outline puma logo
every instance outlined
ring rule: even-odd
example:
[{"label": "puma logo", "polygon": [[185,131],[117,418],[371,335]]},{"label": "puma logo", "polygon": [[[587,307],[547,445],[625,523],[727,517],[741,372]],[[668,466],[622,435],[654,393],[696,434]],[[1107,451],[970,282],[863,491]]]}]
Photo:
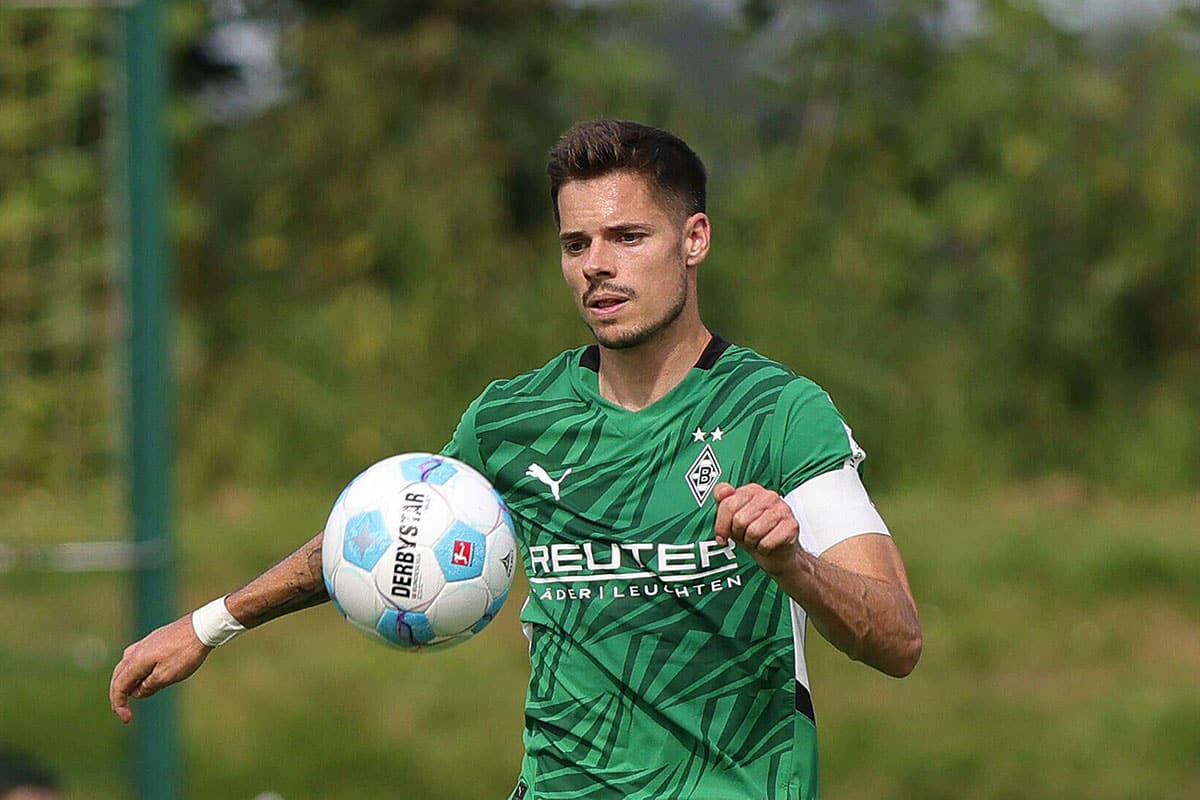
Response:
[{"label": "puma logo", "polygon": [[557,501],[560,499],[560,489],[561,483],[572,473],[572,468],[568,468],[559,479],[555,480],[551,478],[544,468],[534,462],[527,470],[525,476],[534,478],[550,487],[553,498]]}]

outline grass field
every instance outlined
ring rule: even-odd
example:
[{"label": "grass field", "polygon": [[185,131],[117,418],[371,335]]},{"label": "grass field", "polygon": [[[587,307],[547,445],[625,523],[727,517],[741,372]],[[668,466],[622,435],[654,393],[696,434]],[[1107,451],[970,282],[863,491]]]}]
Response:
[{"label": "grass field", "polygon": [[[936,489],[893,493],[878,500],[906,556],[924,622],[926,651],[914,675],[900,682],[846,660],[816,636],[810,636],[810,663],[821,738],[824,798],[836,799],[1195,798],[1200,789],[1200,495],[1120,500],[1061,481],[964,493]],[[445,654],[410,657],[373,644],[325,607],[273,623],[215,653],[198,675],[178,689],[188,798],[234,800],[273,790],[288,800],[312,798],[500,798],[510,789],[520,756],[521,707],[528,670],[514,601],[480,638]],[[128,613],[124,579],[108,575],[0,575],[0,745],[31,750],[61,773],[73,799],[128,798],[130,732],[109,713],[106,692],[109,672],[125,642]],[[294,490],[257,493],[230,491],[184,512],[180,520],[180,605],[193,606],[239,584],[318,529],[331,497]],[[107,538],[121,519],[109,501],[72,502],[35,494],[4,505],[0,540]]]}]

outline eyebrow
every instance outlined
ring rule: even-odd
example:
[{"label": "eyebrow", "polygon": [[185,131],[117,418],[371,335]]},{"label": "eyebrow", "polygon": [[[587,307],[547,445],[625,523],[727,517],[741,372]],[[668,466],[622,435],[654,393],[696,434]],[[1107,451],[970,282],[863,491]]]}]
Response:
[{"label": "eyebrow", "polygon": [[[651,224],[647,222],[622,222],[615,224],[604,226],[603,231],[618,234],[638,230],[648,230],[652,228]],[[575,230],[562,232],[559,237],[560,241],[565,241],[587,237],[586,232]]]}]

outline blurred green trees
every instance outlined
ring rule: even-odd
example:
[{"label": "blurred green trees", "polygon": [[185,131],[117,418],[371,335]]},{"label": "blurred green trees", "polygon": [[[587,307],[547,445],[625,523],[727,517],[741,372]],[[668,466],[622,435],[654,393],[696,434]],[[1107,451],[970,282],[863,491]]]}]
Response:
[{"label": "blurred green trees", "polygon": [[1200,478],[1196,414],[1200,406],[1200,274],[1196,146],[1200,132],[1200,65],[1194,45],[1195,17],[1181,17],[1159,28],[1090,38],[1056,29],[1040,14],[1019,4],[988,3],[985,30],[950,43],[931,34],[921,9],[896,13],[878,26],[796,42],[780,94],[804,104],[800,136],[765,153],[759,178],[742,181],[733,229],[740,237],[734,252],[762,252],[753,269],[769,271],[738,313],[756,339],[771,341],[793,319],[792,359],[832,386],[853,420],[873,427],[890,475],[911,470],[987,477],[1069,470],[1145,487]]},{"label": "blurred green trees", "polygon": [[0,495],[32,485],[56,485],[111,471],[117,463],[117,401],[113,391],[119,356],[107,344],[114,324],[118,287],[113,266],[111,205],[105,202],[104,101],[106,68],[101,10],[80,7],[59,14],[45,10],[0,8],[0,432]]},{"label": "blurred green trees", "polygon": [[[740,17],[715,19],[691,6],[571,5],[527,0],[487,12],[470,3],[309,3],[295,50],[295,91],[290,101],[250,121],[225,126],[208,123],[185,97],[177,102],[174,217],[180,294],[177,354],[181,456],[191,485],[302,480],[329,486],[393,451],[439,448],[465,405],[489,380],[522,371],[587,338],[557,274],[557,251],[542,171],[544,153],[570,121],[598,115],[632,117],[674,129],[709,162],[716,249],[701,273],[702,300],[711,328],[788,363],[828,388],[870,452],[871,478],[895,483],[926,478],[981,480],[1067,471],[1132,488],[1193,485],[1200,479],[1200,164],[1200,25],[1185,11],[1147,27],[1086,34],[1056,27],[1032,4],[983,2],[977,26],[957,29],[938,23],[938,3],[892,4],[889,11],[839,17],[797,13],[789,4],[749,3]],[[184,3],[173,11],[180,43],[196,37],[205,25],[202,6]]]}]

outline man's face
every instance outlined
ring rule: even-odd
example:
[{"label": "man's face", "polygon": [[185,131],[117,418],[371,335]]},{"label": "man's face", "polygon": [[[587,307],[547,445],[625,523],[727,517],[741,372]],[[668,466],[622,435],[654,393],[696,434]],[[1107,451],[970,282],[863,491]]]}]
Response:
[{"label": "man's face", "polygon": [[[687,305],[695,302],[691,286],[694,268],[707,252],[707,217],[700,213],[684,220],[661,206],[644,177],[628,171],[611,173],[591,179],[567,181],[558,192],[562,271],[583,318],[600,344],[611,349],[631,348],[646,342],[676,321]],[[703,252],[697,259],[696,225],[702,226]]]}]

